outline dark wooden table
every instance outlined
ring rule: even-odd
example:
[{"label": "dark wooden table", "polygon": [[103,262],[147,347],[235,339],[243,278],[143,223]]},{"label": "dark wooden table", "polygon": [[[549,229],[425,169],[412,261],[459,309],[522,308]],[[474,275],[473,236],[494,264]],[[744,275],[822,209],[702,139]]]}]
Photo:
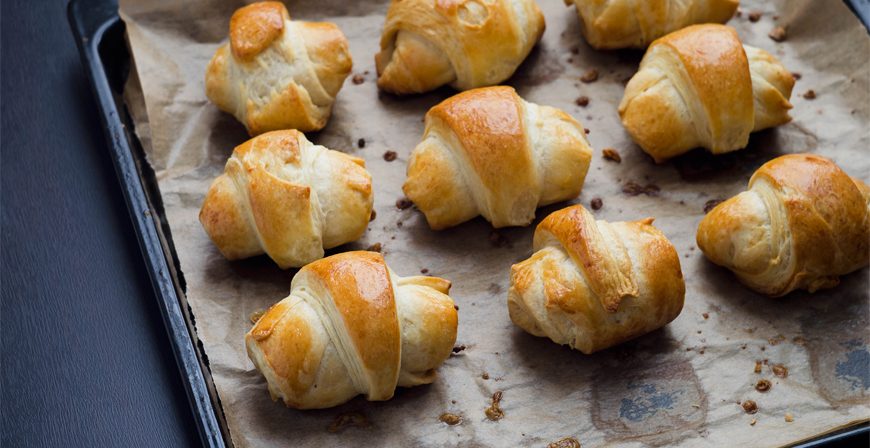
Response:
[{"label": "dark wooden table", "polygon": [[71,446],[155,447],[199,445],[196,429],[143,262],[105,145],[94,102],[66,18],[66,1],[3,0],[0,6],[0,69],[0,115],[0,205],[2,209],[0,260],[2,371],[2,447]]}]

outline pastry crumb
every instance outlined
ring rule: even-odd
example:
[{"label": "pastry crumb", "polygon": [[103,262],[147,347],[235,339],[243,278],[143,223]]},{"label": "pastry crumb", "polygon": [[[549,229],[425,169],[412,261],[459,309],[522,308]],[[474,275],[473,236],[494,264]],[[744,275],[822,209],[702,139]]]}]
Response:
[{"label": "pastry crumb", "polygon": [[355,74],[352,78],[352,80],[353,84],[358,85],[362,84],[365,80],[362,74]]},{"label": "pastry crumb", "polygon": [[764,14],[760,11],[753,11],[748,14],[748,18],[750,22],[758,22],[762,16]]},{"label": "pastry crumb", "polygon": [[766,392],[770,390],[772,386],[771,382],[769,380],[765,379],[761,379],[756,383],[755,388],[758,392]]},{"label": "pastry crumb", "polygon": [[757,423],[757,419],[752,419],[749,424],[751,425],[749,426],[753,426]]},{"label": "pastry crumb", "polygon": [[364,148],[366,144],[366,140],[363,138],[359,138],[357,142],[358,149],[359,148]]},{"label": "pastry crumb", "polygon": [[809,90],[803,94],[803,98],[807,99],[808,100],[812,100],[816,99],[816,94],[814,90],[811,89]]},{"label": "pastry crumb", "polygon": [[449,413],[444,413],[439,416],[439,420],[444,423],[450,426],[454,426],[459,424],[462,422],[462,418],[460,415]]},{"label": "pastry crumb", "polygon": [[575,104],[581,107],[586,107],[588,106],[590,101],[588,97],[586,96],[580,96],[575,100]]},{"label": "pastry crumb", "polygon": [[382,243],[378,242],[375,243],[370,245],[366,250],[372,252],[382,252]]},{"label": "pastry crumb", "polygon": [[591,69],[587,71],[580,77],[580,80],[584,83],[590,83],[595,82],[597,79],[598,81],[599,73],[597,69]]},{"label": "pastry crumb", "polygon": [[429,269],[427,268],[423,268],[420,270],[421,274],[425,274],[424,275],[429,273]]},{"label": "pastry crumb", "polygon": [[768,35],[771,39],[777,42],[781,42],[785,41],[787,37],[787,33],[785,27],[775,27]]},{"label": "pastry crumb", "polygon": [[621,157],[617,150],[613,148],[603,148],[602,152],[603,158],[607,160],[613,161],[617,163],[621,163]]},{"label": "pastry crumb", "polygon": [[394,161],[397,157],[397,153],[395,151],[389,150],[383,154],[383,159],[388,162]]},{"label": "pastry crumb", "polygon": [[709,319],[709,313],[705,312],[706,313],[702,313],[702,317],[706,320]]},{"label": "pastry crumb", "polygon": [[481,376],[482,379],[485,380],[489,380],[490,378],[488,372],[483,372]]},{"label": "pastry crumb", "polygon": [[794,421],[794,416],[790,413],[786,413],[784,417],[785,421],[789,423],[790,423]]},{"label": "pastry crumb", "polygon": [[796,81],[801,80],[802,76],[802,74],[798,72],[792,72],[792,75],[793,77]]},{"label": "pastry crumb", "polygon": [[465,350],[466,350],[467,346],[463,344],[464,345],[458,345],[453,347],[452,352],[453,353],[459,353]]},{"label": "pastry crumb", "polygon": [[502,399],[503,393],[502,391],[498,391],[493,394],[491,401],[491,405],[485,409],[485,414],[488,419],[492,421],[497,421],[504,418],[504,411],[500,407],[500,402]]},{"label": "pastry crumb", "polygon": [[603,200],[600,198],[593,198],[590,203],[591,208],[594,210],[598,210],[602,208],[603,204]]},{"label": "pastry crumb", "polygon": [[403,198],[398,199],[396,202],[396,207],[400,210],[404,210],[409,208],[414,204],[408,199],[403,197]]},{"label": "pastry crumb", "polygon": [[770,367],[775,376],[782,378],[786,378],[788,375],[788,368],[785,366],[781,364],[777,364]]},{"label": "pastry crumb", "polygon": [[629,181],[623,186],[622,191],[625,194],[629,196],[637,196],[642,194],[649,196],[656,196],[660,193],[660,189],[657,185],[651,184],[644,186],[632,181]]},{"label": "pastry crumb", "polygon": [[573,437],[567,437],[551,443],[547,445],[547,448],[581,448],[581,445],[579,441]]},{"label": "pastry crumb", "polygon": [[746,400],[740,405],[747,414],[753,414],[757,413],[758,409],[756,402],[752,400]]},{"label": "pastry crumb", "polygon": [[587,135],[589,135],[591,131],[588,128],[584,128],[584,133]]},{"label": "pastry crumb", "polygon": [[371,211],[370,218],[370,222],[375,220],[377,215],[376,211],[374,209]]}]

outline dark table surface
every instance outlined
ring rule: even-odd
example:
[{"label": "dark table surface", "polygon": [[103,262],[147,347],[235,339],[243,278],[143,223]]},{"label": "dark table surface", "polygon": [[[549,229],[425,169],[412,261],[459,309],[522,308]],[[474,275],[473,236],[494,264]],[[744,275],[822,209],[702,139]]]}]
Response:
[{"label": "dark table surface", "polygon": [[[139,446],[152,447],[198,445],[196,430],[156,302],[107,151],[97,112],[66,18],[66,0],[43,1],[5,0],[0,5],[0,86],[0,206],[2,210],[0,252],[0,332],[2,379],[2,436],[0,446]],[[832,446],[866,445],[866,437]]]},{"label": "dark table surface", "polygon": [[3,0],[0,6],[0,86],[0,115],[0,204],[2,208],[0,260],[2,372],[2,446],[82,446],[153,447],[198,445],[197,433],[156,302],[107,151],[93,96],[86,80],[66,17],[66,1]]}]

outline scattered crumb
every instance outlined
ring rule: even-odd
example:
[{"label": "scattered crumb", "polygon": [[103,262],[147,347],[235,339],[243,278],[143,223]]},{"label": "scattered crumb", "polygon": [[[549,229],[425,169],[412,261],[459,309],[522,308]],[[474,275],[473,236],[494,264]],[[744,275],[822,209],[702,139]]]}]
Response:
[{"label": "scattered crumb", "polygon": [[775,376],[782,378],[786,378],[788,375],[788,368],[785,366],[781,364],[777,364],[770,367]]},{"label": "scattered crumb", "polygon": [[481,378],[485,380],[489,380],[490,378],[488,372],[483,372],[481,376]]},{"label": "scattered crumb", "polygon": [[396,202],[396,207],[401,210],[404,210],[409,208],[414,204],[408,199],[403,197],[403,198],[398,199]]},{"label": "scattered crumb", "polygon": [[[759,374],[762,372],[762,362],[760,361],[756,361],[755,367],[754,369],[754,373]],[[745,348],[745,345],[742,347]]]},{"label": "scattered crumb", "polygon": [[804,93],[802,97],[808,100],[812,100],[816,99],[816,94],[814,90],[811,89]]},{"label": "scattered crumb", "polygon": [[491,401],[491,405],[485,409],[485,414],[488,419],[492,421],[498,421],[504,417],[504,413],[500,406],[500,402],[502,398],[503,393],[502,391],[498,391],[493,394]]},{"label": "scattered crumb", "polygon": [[629,196],[637,196],[643,194],[649,196],[657,196],[661,190],[658,186],[651,184],[646,185],[648,186],[642,186],[634,182],[630,181],[624,185],[622,189],[623,193]]},{"label": "scattered crumb", "polygon": [[753,414],[757,413],[758,409],[757,404],[752,400],[745,400],[741,405],[744,411],[748,414]]},{"label": "scattered crumb", "polygon": [[757,419],[752,419],[750,422],[750,426],[753,426],[757,423]]},{"label": "scattered crumb", "polygon": [[722,199],[715,199],[711,200],[708,200],[705,204],[703,209],[705,214],[709,213],[709,212],[719,204],[725,200]]},{"label": "scattered crumb", "polygon": [[594,82],[598,79],[599,75],[598,70],[596,69],[591,69],[587,71],[580,77],[581,81],[585,83],[590,83]]},{"label": "scattered crumb", "polygon": [[753,11],[748,14],[748,18],[750,22],[758,22],[762,16],[764,14],[760,11]]},{"label": "scattered crumb", "polygon": [[551,443],[547,445],[547,448],[581,448],[581,444],[575,438],[571,437],[567,437]]},{"label": "scattered crumb", "polygon": [[453,404],[456,404],[457,403],[456,400],[451,400],[452,405]]},{"label": "scattered crumb", "polygon": [[364,79],[363,75],[359,74],[355,74],[352,78],[352,80],[353,84],[358,85],[362,84],[363,83],[365,79]]},{"label": "scattered crumb", "polygon": [[444,423],[450,426],[454,426],[459,424],[462,422],[462,418],[460,415],[449,413],[444,413],[439,416],[439,420]]},{"label": "scattered crumb", "polygon": [[383,155],[384,160],[388,162],[390,162],[396,160],[397,156],[396,152],[391,150],[387,150]]},{"label": "scattered crumb", "polygon": [[260,319],[265,314],[266,310],[259,310],[261,311],[257,311],[250,314],[249,318],[252,324],[256,324]]},{"label": "scattered crumb", "polygon": [[603,204],[603,202],[601,198],[593,198],[590,203],[591,208],[594,210],[598,210],[602,208]]},{"label": "scattered crumb", "polygon": [[382,250],[382,243],[378,242],[376,242],[368,247],[366,251],[377,252],[381,252]]},{"label": "scattered crumb", "polygon": [[371,211],[370,218],[370,222],[375,220],[377,215],[376,211],[374,209]]},{"label": "scattered crumb", "polygon": [[403,221],[399,221],[395,224],[400,228],[403,227]]},{"label": "scattered crumb", "polygon": [[425,274],[424,275],[429,273],[429,269],[425,268],[424,268],[420,270],[421,274]]},{"label": "scattered crumb", "polygon": [[802,76],[802,74],[798,72],[792,72],[792,75],[793,77],[796,81],[801,80]]},{"label": "scattered crumb", "polygon": [[621,163],[621,157],[617,150],[613,148],[603,148],[602,153],[604,159],[613,161],[617,163]]},{"label": "scattered crumb", "polygon": [[467,349],[466,345],[456,345],[458,346],[454,346],[452,350],[452,353],[459,353]]},{"label": "scattered crumb", "polygon": [[364,148],[366,144],[366,140],[364,138],[360,138],[359,140],[358,138],[357,144],[358,148]]},{"label": "scattered crumb", "polygon": [[586,135],[589,135],[591,131],[588,128],[584,128],[584,131]]},{"label": "scattered crumb", "polygon": [[454,303],[454,309],[458,311],[459,309],[458,305],[455,305]]},{"label": "scattered crumb", "polygon": [[503,235],[495,230],[490,231],[489,239],[490,243],[495,247],[506,247],[510,245],[510,241]]},{"label": "scattered crumb", "polygon": [[793,422],[794,420],[794,418],[792,414],[790,413],[786,413],[784,417],[785,421],[789,423]]},{"label": "scattered crumb", "polygon": [[709,319],[709,313],[705,313],[707,312],[703,313],[702,312],[702,316],[705,320],[708,319]]},{"label": "scattered crumb", "polygon": [[756,383],[755,388],[758,392],[766,392],[770,390],[772,386],[771,382],[769,380],[765,379],[761,379]]},{"label": "scattered crumb", "polygon": [[338,415],[330,425],[328,426],[327,431],[333,433],[341,432],[344,428],[350,427],[363,428],[370,426],[368,419],[360,412],[346,412]]},{"label": "scattered crumb", "polygon": [[782,342],[786,340],[785,336],[781,334],[780,334],[776,336],[768,339],[768,343],[773,346],[775,346]]},{"label": "scattered crumb", "polygon": [[781,27],[775,27],[768,35],[771,39],[777,42],[781,42],[785,41],[787,37],[787,33],[785,28]]},{"label": "scattered crumb", "polygon": [[702,330],[697,330],[697,334],[702,334]]},{"label": "scattered crumb", "polygon": [[580,96],[575,100],[575,104],[576,104],[581,107],[585,107],[589,105],[590,99],[586,96]]}]

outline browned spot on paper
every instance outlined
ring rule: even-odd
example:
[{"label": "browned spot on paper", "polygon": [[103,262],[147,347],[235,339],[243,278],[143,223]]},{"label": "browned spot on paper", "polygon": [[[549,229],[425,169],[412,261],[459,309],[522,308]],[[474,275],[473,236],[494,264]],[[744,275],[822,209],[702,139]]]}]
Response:
[{"label": "browned spot on paper", "polygon": [[581,448],[581,445],[579,441],[573,437],[567,437],[551,443],[547,445],[547,448]]},{"label": "browned spot on paper", "polygon": [[344,429],[353,427],[358,428],[366,428],[370,426],[368,419],[361,412],[346,412],[348,413],[343,413],[336,416],[333,422],[327,427],[327,431],[331,433],[337,433],[343,431]]},{"label": "browned spot on paper", "polygon": [[786,378],[788,375],[788,368],[785,366],[781,364],[777,364],[770,367],[775,376],[782,378]]},{"label": "browned spot on paper", "polygon": [[439,416],[439,420],[444,423],[448,425],[453,426],[460,424],[462,421],[462,417],[459,415],[451,413],[444,413]]},{"label": "browned spot on paper", "polygon": [[766,392],[770,390],[772,386],[771,382],[769,380],[765,379],[760,379],[756,384],[755,389],[760,392]]},{"label": "browned spot on paper", "polygon": [[757,413],[758,409],[756,402],[752,400],[746,400],[741,403],[741,406],[746,413],[749,414],[753,414]]}]

